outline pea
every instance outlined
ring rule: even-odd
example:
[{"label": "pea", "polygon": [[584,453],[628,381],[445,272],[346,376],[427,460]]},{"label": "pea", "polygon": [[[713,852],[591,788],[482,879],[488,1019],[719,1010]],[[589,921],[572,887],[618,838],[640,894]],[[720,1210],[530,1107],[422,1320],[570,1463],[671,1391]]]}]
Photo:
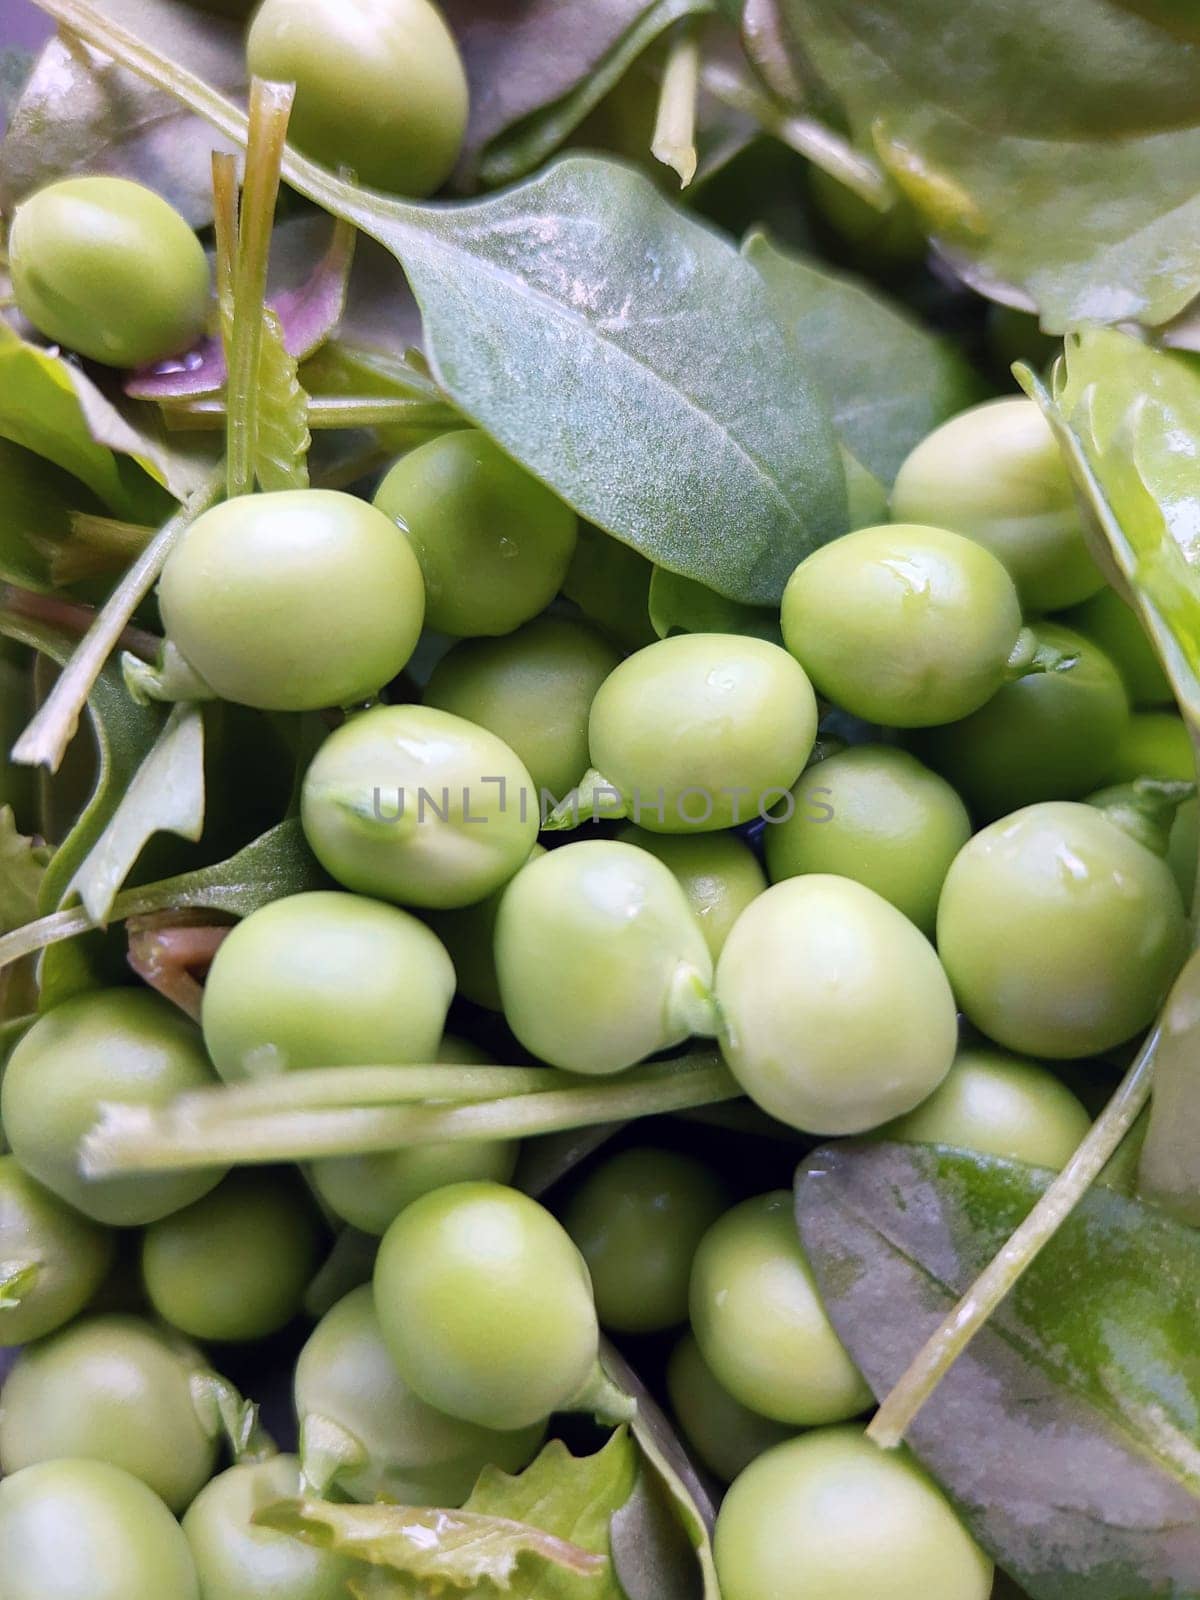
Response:
[{"label": "pea", "polygon": [[812,874],[778,883],[753,902],[735,925],[718,963],[714,989],[721,1018],[721,1047],[730,1068],[746,1092],[765,1111],[793,1127],[817,1134],[859,1133],[912,1109],[934,1091],[950,1068],[957,1042],[956,1009],[948,980],[927,940],[903,915],[869,888],[829,874]]},{"label": "pea", "polygon": [[505,1017],[515,1035],[536,1057],[566,1070],[589,1074],[614,1074],[699,1032],[712,1032],[711,957],[681,887],[667,867],[642,850],[616,841],[590,840],[569,844],[527,864],[508,887],[500,906],[495,935],[496,964]]},{"label": "pea", "polygon": [[424,594],[420,570],[406,542],[377,510],[349,494],[319,488],[240,496],[205,511],[188,528],[166,561],[157,594],[167,636],[202,681],[221,698],[266,710],[297,711],[355,704],[372,698],[409,660],[423,624]]},{"label": "pea", "polygon": [[993,1564],[968,1534],[945,1497],[904,1452],[879,1450],[854,1427],[826,1428],[784,1443],[758,1457],[735,1482],[721,1508],[714,1536],[714,1555],[724,1600],[862,1600],[869,1595],[891,1600],[988,1600],[993,1580]]},{"label": "pea", "polygon": [[881,1138],[910,1142],[946,1144],[1056,1170],[1063,1168],[1087,1133],[1092,1122],[1085,1108],[1065,1084],[1039,1063],[986,1047],[968,1047],[960,1051],[946,1079],[920,1107],[878,1130]]},{"label": "pea", "polygon": [[52,1460],[28,1467],[0,1481],[0,1562],[5,1600],[166,1600],[202,1600],[186,1538],[163,1502],[135,1477],[103,1462],[87,1460]]},{"label": "pea", "polygon": [[794,784],[812,749],[816,733],[816,701],[807,677],[786,652],[769,642],[736,634],[678,634],[645,647],[620,664],[602,684],[593,701],[589,725],[591,763],[620,797],[627,817],[655,833],[710,832],[750,820],[775,802]]},{"label": "pea", "polygon": [[1187,950],[1186,920],[1176,884],[1168,865],[1090,805],[1048,802],[1026,808],[982,830],[962,849],[947,877],[938,916],[938,947],[962,1009],[983,1034],[1011,1050],[1050,1059],[1087,1057],[1122,1043],[1150,1023]]},{"label": "pea", "polygon": [[402,1379],[386,1345],[369,1284],[352,1291],[323,1317],[301,1352],[295,1372],[295,1402],[301,1425],[306,1470],[328,1480],[335,1490],[363,1503],[382,1498],[404,1504],[458,1506],[468,1497],[480,1471],[490,1462],[511,1473],[522,1469],[537,1451],[545,1429],[541,1421],[514,1431],[492,1430],[445,1414],[420,1399]]},{"label": "pea", "polygon": [[660,1332],[687,1320],[688,1288],[693,1256],[701,1237],[726,1207],[727,1194],[721,1181],[699,1161],[673,1151],[644,1147],[628,1149],[601,1163],[579,1184],[561,1219],[589,1268],[600,1324],[616,1333]]},{"label": "pea", "polygon": [[9,263],[17,305],[30,322],[48,338],[81,355],[113,367],[138,367],[187,350],[204,332],[209,299],[209,269],[202,246],[183,217],[153,190],[125,179],[99,176],[60,179],[36,191],[16,208],[9,234]]},{"label": "pea", "polygon": [[672,1410],[689,1446],[705,1467],[724,1483],[731,1483],[753,1459],[793,1434],[788,1426],[763,1417],[741,1404],[720,1384],[705,1361],[694,1335],[689,1332],[678,1341],[669,1359],[666,1377]]},{"label": "pea", "polygon": [[218,1475],[200,1492],[182,1521],[199,1580],[201,1600],[348,1600],[350,1579],[358,1567],[354,1561],[299,1539],[253,1524],[255,1514],[271,1505],[297,1496],[301,1491],[299,1460],[293,1455],[279,1455],[265,1461],[235,1466]]},{"label": "pea", "polygon": [[1193,797],[1180,806],[1170,832],[1167,859],[1180,891],[1185,910],[1191,915],[1197,877],[1198,858],[1200,854],[1200,801]]},{"label": "pea", "polygon": [[590,626],[564,617],[542,616],[499,639],[467,639],[452,648],[435,669],[425,690],[424,703],[474,722],[504,740],[526,766],[539,793],[561,799],[581,780],[588,765],[588,716],[596,691],[621,658]]},{"label": "pea", "polygon": [[473,904],[503,886],[529,856],[539,827],[538,799],[529,774],[514,753],[494,735],[458,717],[426,706],[377,706],[354,717],[329,736],[314,757],[303,783],[301,815],[306,838],[321,864],[346,888],[413,906],[443,910]]},{"label": "pea", "polygon": [[150,1226],[142,1242],[142,1271],[150,1302],[163,1319],[190,1336],[205,1341],[248,1341],[263,1338],[288,1324],[300,1311],[305,1291],[319,1263],[321,1231],[319,1218],[303,1185],[287,1170],[233,1172],[213,1191],[189,1207]]},{"label": "pea", "polygon": [[507,1430],[529,1427],[578,1398],[596,1369],[599,1331],[587,1269],[566,1231],[542,1206],[520,1192],[492,1183],[462,1183],[438,1189],[413,1202],[393,1222],[381,1244],[374,1280],[376,1308],[387,1345],[404,1381],[429,1405],[482,1427]]},{"label": "pea", "polygon": [[297,84],[289,134],[301,150],[335,170],[349,166],[362,184],[386,191],[420,197],[439,188],[453,169],[464,137],[468,110],[468,85],[454,38],[437,7],[425,0],[272,0],[263,0],[252,20],[247,39],[247,64],[251,75]]},{"label": "pea", "polygon": [[977,819],[990,820],[1040,800],[1079,799],[1104,783],[1113,766],[1129,719],[1128,701],[1120,677],[1110,661],[1089,639],[1057,624],[1043,623],[1037,628],[1040,642],[1075,663],[1066,670],[1032,674],[1002,687],[985,706],[960,722],[923,732],[913,745],[918,755],[955,786]]},{"label": "pea", "polygon": [[148,990],[112,989],[87,992],[65,1002],[39,1018],[9,1057],[0,1092],[0,1115],[13,1152],[26,1172],[89,1219],[119,1227],[142,1226],[194,1202],[216,1185],[223,1173],[213,1169],[89,1180],[79,1173],[80,1140],[94,1124],[104,1103],[160,1107],[182,1092],[212,1084],[214,1076],[198,1029],[173,1006]]},{"label": "pea", "polygon": [[216,1457],[216,1441],[202,1426],[193,1397],[192,1380],[204,1363],[198,1354],[182,1344],[177,1346],[152,1325],[128,1314],[87,1317],[26,1348],[6,1381],[0,1419],[0,1466],[6,1474],[60,1457],[105,1461],[138,1477],[174,1511],[182,1512],[210,1477]]},{"label": "pea", "polygon": [[[322,1159],[311,1164],[310,1175],[321,1200],[339,1217],[367,1234],[382,1235],[402,1209],[424,1193],[451,1183],[473,1180],[507,1183],[515,1168],[519,1146],[512,1140],[427,1142],[385,1153]],[[490,1058],[464,1040],[446,1036],[436,1050],[437,1061],[484,1065]]]},{"label": "pea", "polygon": [[929,523],[966,535],[997,557],[1008,570],[1026,613],[1055,611],[1084,600],[1101,589],[1104,578],[1087,550],[1070,477],[1050,427],[1035,401],[1016,396],[979,404],[948,420],[918,444],[902,464],[892,492],[892,514],[898,522]]},{"label": "pea", "polygon": [[931,937],[936,921],[937,902],[947,870],[972,830],[966,809],[951,786],[905,751],[890,746],[863,744],[836,753],[806,770],[792,791],[790,808],[765,830],[767,868],[773,882],[809,873],[831,873],[854,880],[875,891]]},{"label": "pea", "polygon": [[12,1273],[24,1279],[11,1303],[4,1305],[0,1288],[0,1348],[23,1344],[55,1331],[85,1307],[101,1285],[114,1259],[114,1236],[77,1213],[23,1171],[14,1156],[0,1156],[0,1283]]},{"label": "pea", "polygon": [[[453,910],[428,912],[425,920],[442,941],[451,957],[458,978],[458,993],[475,1004],[497,1012],[503,1009],[495,963],[494,942],[499,909],[507,884],[473,905]],[[534,844],[528,860],[535,860],[546,852],[540,844]]]},{"label": "pea", "polygon": [[618,832],[618,840],[639,847],[660,860],[675,875],[693,911],[714,962],[739,915],[751,901],[766,888],[766,878],[753,851],[743,839],[734,833],[656,834],[629,824]]},{"label": "pea", "polygon": [[218,1072],[227,1082],[316,1066],[397,1064],[434,1060],[456,983],[450,958],[434,934],[408,912],[364,897],[331,891],[318,891],[280,898],[252,913],[234,928],[219,948],[206,982],[202,1014],[205,1043]]},{"label": "pea", "polygon": [[830,1324],[795,1229],[790,1194],[781,1190],[755,1197],[735,1207],[709,1228],[696,1251],[690,1282],[691,1323],[700,1351],[716,1379],[739,1403],[765,1418],[795,1426],[812,1426],[853,1417],[873,1403],[871,1393]]},{"label": "pea", "polygon": [[1063,616],[1064,624],[1093,640],[1112,662],[1121,676],[1134,707],[1155,707],[1173,705],[1174,696],[1154,648],[1136,613],[1115,590],[1107,586]]},{"label": "pea", "polygon": [[567,575],[577,536],[575,513],[502,451],[489,437],[473,428],[448,432],[412,450],[393,466],[380,485],[373,503],[400,527],[418,558],[425,581],[428,626],[461,637],[508,634],[540,613],[556,595]]},{"label": "pea", "polygon": [[1106,775],[1106,784],[1130,783],[1141,777],[1171,781],[1196,782],[1196,753],[1183,718],[1173,711],[1137,711],[1130,717],[1119,742],[1113,764]]},{"label": "pea", "polygon": [[796,568],[784,592],[781,617],[785,644],[810,676],[818,691],[855,716],[891,727],[921,727],[956,721],[977,710],[1007,682],[1022,625],[1017,593],[1003,565],[979,544],[944,529],[907,524],[860,529],[817,550]]}]

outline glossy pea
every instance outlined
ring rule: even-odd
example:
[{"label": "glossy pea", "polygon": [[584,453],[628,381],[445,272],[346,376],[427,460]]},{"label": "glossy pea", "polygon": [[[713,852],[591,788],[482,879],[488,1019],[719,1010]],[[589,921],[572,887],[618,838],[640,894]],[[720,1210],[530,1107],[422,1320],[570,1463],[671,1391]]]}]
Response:
[{"label": "glossy pea", "polygon": [[538,798],[528,771],[509,747],[488,731],[448,713],[422,706],[381,704],[354,717],[330,735],[317,752],[304,779],[300,814],[308,844],[326,869],[344,888],[419,908],[450,909],[479,902],[507,882],[529,856],[539,827]]},{"label": "glossy pea", "polygon": [[1169,683],[1148,635],[1133,608],[1112,588],[1106,586],[1087,600],[1063,615],[1061,622],[1093,640],[1110,659],[1122,677],[1130,699],[1134,707],[1155,707],[1172,705],[1174,697]]},{"label": "glossy pea", "polygon": [[562,1214],[563,1224],[588,1265],[600,1324],[617,1333],[645,1333],[665,1330],[686,1320],[691,1264],[700,1239],[729,1203],[725,1187],[716,1174],[694,1158],[669,1150],[635,1146],[603,1161],[578,1186]]},{"label": "glossy pea", "polygon": [[207,977],[202,1012],[205,1043],[217,1070],[227,1082],[318,1066],[399,1064],[434,1060],[455,986],[453,964],[435,935],[411,914],[373,899],[332,891],[317,891],[278,899],[237,923],[220,947]]},{"label": "glossy pea", "polygon": [[461,637],[507,634],[538,615],[552,600],[565,579],[576,540],[576,514],[500,449],[487,435],[470,428],[445,433],[407,453],[389,470],[375,495],[375,505],[401,528],[418,558],[425,581],[428,626]]},{"label": "glossy pea", "polygon": [[344,492],[304,488],[236,497],[207,510],[191,524],[169,555],[159,583],[158,598],[168,639],[209,689],[224,699],[267,710],[297,711],[356,704],[374,696],[408,661],[420,632],[425,607],[421,572],[405,540],[373,506]]},{"label": "glossy pea", "polygon": [[0,1091],[0,1116],[13,1151],[24,1169],[58,1196],[94,1221],[121,1227],[144,1225],[188,1205],[210,1190],[222,1176],[221,1168],[88,1180],[79,1169],[80,1144],[106,1103],[161,1107],[183,1092],[208,1086],[216,1081],[198,1029],[171,1004],[145,989],[92,990],[67,1001],[40,1017],[9,1057]]},{"label": "glossy pea", "polygon": [[27,1174],[12,1155],[0,1156],[0,1348],[20,1345],[45,1336],[66,1323],[86,1306],[102,1283],[112,1263],[115,1249],[114,1235],[82,1216]]},{"label": "glossy pea", "polygon": [[536,1453],[545,1429],[540,1419],[515,1430],[494,1430],[445,1414],[418,1397],[402,1378],[386,1344],[370,1284],[352,1291],[322,1318],[301,1352],[295,1371],[295,1396],[306,1469],[326,1486],[365,1504],[381,1498],[404,1504],[460,1505],[468,1496],[480,1471],[490,1463],[509,1473],[521,1470]]},{"label": "glossy pea", "polygon": [[199,1354],[142,1319],[124,1314],[87,1317],[26,1348],[6,1381],[0,1419],[0,1466],[6,1474],[63,1456],[105,1461],[138,1477],[175,1512],[183,1511],[211,1475],[216,1456],[216,1441],[200,1420],[192,1381],[204,1365]]},{"label": "glossy pea", "polygon": [[721,1019],[721,1050],[744,1091],[766,1112],[793,1127],[820,1135],[863,1132],[913,1108],[937,1087],[950,1068],[957,1042],[956,1008],[948,979],[929,943],[911,922],[873,891],[849,879],[813,873],[774,885],[748,907],[729,936],[718,963],[714,988]]},{"label": "glossy pea", "polygon": [[277,1331],[299,1314],[307,1287],[318,1266],[322,1232],[320,1220],[305,1186],[289,1170],[234,1171],[203,1199],[147,1228],[142,1245],[142,1274],[149,1300],[162,1319],[195,1339],[216,1342],[257,1340]]},{"label": "glossy pea", "polygon": [[733,1208],[710,1227],[695,1253],[690,1282],[691,1325],[701,1352],[716,1379],[739,1403],[762,1416],[793,1426],[812,1426],[852,1417],[871,1405],[871,1392],[829,1322],[796,1232],[790,1194],[781,1190],[754,1197]]},{"label": "glossy pea", "polygon": [[929,935],[933,934],[938,899],[947,870],[972,830],[966,808],[949,784],[905,751],[891,746],[863,744],[838,752],[806,770],[792,791],[790,806],[773,816],[764,836],[767,867],[773,882],[808,873],[831,873],[857,881],[883,897]]},{"label": "glossy pea", "polygon": [[209,267],[202,247],[186,220],[155,191],[123,178],[91,175],[61,179],[36,191],[16,207],[7,245],[14,292],[19,309],[45,336],[79,354],[114,367],[140,366],[183,352],[203,334],[209,301]]},{"label": "glossy pea", "polygon": [[274,0],[263,0],[252,20],[247,40],[247,65],[254,76],[297,84],[289,132],[301,150],[335,171],[348,166],[367,187],[419,197],[439,189],[456,162],[465,132],[469,90],[455,40],[438,8],[427,0]]},{"label": "glossy pea", "polygon": [[656,834],[629,824],[618,832],[618,840],[641,848],[665,864],[683,889],[714,962],[739,915],[767,887],[767,879],[751,847],[739,836],[731,832],[696,834]]},{"label": "glossy pea", "polygon": [[705,1467],[724,1483],[731,1483],[755,1457],[792,1435],[793,1428],[764,1417],[741,1404],[721,1385],[705,1361],[694,1335],[689,1332],[679,1339],[668,1361],[666,1380],[672,1411],[688,1445]]}]

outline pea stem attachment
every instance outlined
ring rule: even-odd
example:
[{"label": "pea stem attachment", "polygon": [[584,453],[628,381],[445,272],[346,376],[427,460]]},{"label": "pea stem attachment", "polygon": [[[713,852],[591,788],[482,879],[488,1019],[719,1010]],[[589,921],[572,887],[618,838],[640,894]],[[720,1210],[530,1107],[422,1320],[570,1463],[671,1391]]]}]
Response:
[{"label": "pea stem attachment", "polygon": [[176,1171],[224,1165],[259,1164],[391,1151],[422,1143],[521,1138],[615,1120],[670,1113],[741,1096],[739,1084],[712,1053],[644,1068],[631,1082],[625,1076],[600,1083],[452,1106],[324,1108],[280,1111],[258,1115],[197,1118],[181,1114],[175,1105],[156,1110],[143,1106],[101,1105],[99,1120],[81,1142],[80,1168],[87,1177],[98,1178],[136,1172]]},{"label": "pea stem attachment", "polygon": [[701,57],[699,40],[694,27],[686,21],[678,30],[671,44],[663,75],[651,147],[655,159],[674,170],[679,176],[681,189],[688,187],[695,175],[698,160],[695,140]]},{"label": "pea stem attachment", "polygon": [[610,1377],[598,1357],[590,1375],[581,1388],[562,1409],[566,1411],[591,1413],[601,1424],[615,1426],[631,1421],[638,1412],[638,1401]]},{"label": "pea stem attachment", "polygon": [[968,1345],[1051,1239],[1105,1168],[1149,1100],[1162,1027],[1155,1026],[1104,1111],[1071,1158],[1029,1214],[924,1345],[883,1402],[867,1430],[867,1436],[884,1449],[898,1448],[912,1422]]},{"label": "pea stem attachment", "polygon": [[1028,676],[1052,672],[1062,672],[1071,670],[1079,659],[1077,654],[1063,651],[1041,640],[1034,629],[1027,626],[1021,629],[1007,663],[1006,676],[1008,681],[1012,682]]}]

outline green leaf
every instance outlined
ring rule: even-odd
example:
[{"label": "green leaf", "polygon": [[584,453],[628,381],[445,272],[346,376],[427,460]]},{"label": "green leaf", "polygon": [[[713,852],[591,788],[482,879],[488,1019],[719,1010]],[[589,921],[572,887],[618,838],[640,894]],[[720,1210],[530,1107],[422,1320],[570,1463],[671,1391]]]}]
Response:
[{"label": "green leaf", "polygon": [[74,875],[63,898],[64,903],[77,893],[94,924],[104,925],[116,897],[149,839],[158,832],[169,832],[194,842],[202,836],[205,814],[204,725],[202,710],[193,705],[174,706],[155,742],[123,792],[107,824]]},{"label": "green leaf", "polygon": [[812,260],[780,249],[764,232],[754,232],[743,243],[743,253],[763,279],[780,323],[787,328],[829,397],[839,435],[861,465],[889,487],[908,453],[942,421],[984,397],[985,388],[954,345],[923,328],[913,317],[856,278],[834,272]]},{"label": "green leaf", "polygon": [[657,38],[677,20],[713,10],[712,0],[592,0],[584,7],[563,6],[555,0],[539,0],[515,10],[503,0],[448,0],[445,10],[458,39],[470,83],[470,119],[457,175],[459,187],[494,186],[526,176],[559,146]]},{"label": "green leaf", "polygon": [[660,639],[679,632],[723,632],[749,635],[778,643],[782,643],[777,610],[748,606],[727,599],[694,580],[670,572],[663,568],[655,568],[650,581],[648,607],[651,624]]},{"label": "green leaf", "polygon": [[[980,1541],[1036,1600],[1131,1600],[1135,1596],[1189,1597],[1200,1592],[1200,1368],[1195,1337],[1200,1234],[1110,1190],[1096,1189],[1087,1195],[931,1396],[910,1430],[911,1448],[946,1488]],[[1032,1208],[1054,1175],[1016,1163],[940,1146],[841,1145],[819,1149],[796,1174],[796,1211],[800,1234],[835,1329],[877,1394],[887,1393],[929,1334]]]},{"label": "green leaf", "polygon": [[858,142],[876,156],[922,214],[945,255],[982,292],[1039,310],[1047,332],[1064,332],[1072,323],[1138,321],[1157,326],[1175,316],[1200,291],[1200,203],[1193,178],[1200,158],[1200,56],[1171,30],[1162,7],[1133,8],[1116,0],[1060,0],[1050,8],[1035,0],[965,0],[949,9],[938,0],[777,0],[795,67],[813,69],[841,102]]},{"label": "green leaf", "polygon": [[[18,199],[46,182],[76,172],[109,174],[143,182],[163,194],[198,228],[212,220],[211,150],[228,147],[201,120],[169,97],[68,39],[55,37],[46,44],[9,120],[9,131],[0,152],[0,204],[7,212]],[[101,9],[229,93],[241,91],[247,81],[242,26],[199,9],[165,0],[101,0]]]},{"label": "green leaf", "polygon": [[5,933],[25,925],[36,917],[42,880],[52,853],[49,847],[21,834],[17,827],[11,806],[0,807],[0,933]]},{"label": "green leaf", "polygon": [[259,365],[259,402],[255,473],[260,488],[265,491],[304,488],[308,486],[307,456],[311,440],[307,420],[308,398],[297,377],[298,362],[285,348],[281,324],[275,311],[264,310],[262,342]]},{"label": "green leaf", "polygon": [[468,1594],[476,1600],[512,1592],[520,1579],[520,1600],[625,1600],[608,1561],[608,1530],[611,1517],[633,1492],[637,1451],[623,1428],[595,1455],[574,1458],[561,1441],[552,1441],[523,1473],[514,1477],[487,1466],[462,1510],[385,1505],[336,1505],[312,1498],[286,1502],[260,1511],[254,1521],[386,1570],[362,1589],[375,1600],[416,1600],[431,1592]]}]

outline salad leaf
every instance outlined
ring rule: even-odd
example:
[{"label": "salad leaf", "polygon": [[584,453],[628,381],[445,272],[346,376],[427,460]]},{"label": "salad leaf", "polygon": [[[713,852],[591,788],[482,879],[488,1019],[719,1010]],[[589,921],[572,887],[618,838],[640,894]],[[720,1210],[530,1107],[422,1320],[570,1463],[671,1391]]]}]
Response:
[{"label": "salad leaf", "polygon": [[72,536],[72,511],[94,508],[98,503],[89,488],[61,468],[8,439],[0,438],[0,489],[6,510],[0,528],[0,579],[37,592],[48,592],[54,585],[54,555]]},{"label": "salad leaf", "polygon": [[1161,5],[1133,7],[1116,0],[1062,0],[1050,9],[1033,0],[967,0],[949,10],[937,0],[778,0],[778,12],[799,77],[813,70],[842,105],[859,144],[873,152],[925,218],[938,245],[975,288],[999,300],[1039,311],[1046,331],[1061,332],[1080,322],[1162,324],[1177,314],[1200,290],[1200,208],[1192,175],[1200,156],[1200,56],[1180,42]]},{"label": "salad leaf", "polygon": [[836,273],[812,260],[780,249],[764,232],[755,232],[745,240],[742,252],[763,278],[778,319],[790,332],[829,397],[839,435],[857,460],[888,487],[909,452],[942,421],[984,397],[984,386],[956,348],[923,327],[910,315],[852,276]]},{"label": "salad leaf", "polygon": [[584,7],[563,6],[560,0],[533,0],[516,10],[504,0],[448,0],[445,10],[458,39],[470,85],[470,117],[456,180],[462,189],[496,185],[525,176],[555,150],[621,78],[638,57],[678,19],[712,10],[712,0],[592,0]]},{"label": "salad leaf", "polygon": [[[1150,1207],[1098,1188],[1085,1198],[947,1375],[911,1426],[911,1447],[949,1492],[979,1540],[1036,1600],[1129,1600],[1132,1595],[1190,1596],[1200,1590],[1200,1373],[1195,1340],[1200,1235]],[[816,1151],[796,1174],[796,1214],[800,1233],[834,1327],[877,1394],[890,1389],[911,1356],[1036,1202],[1054,1175],[1017,1163],[941,1146],[845,1144]]]},{"label": "salad leaf", "polygon": [[[186,107],[73,40],[55,37],[46,44],[13,110],[0,155],[0,206],[7,211],[23,196],[48,181],[77,172],[102,173],[142,182],[162,193],[198,228],[212,221],[210,153],[213,147],[230,148]],[[238,93],[247,82],[241,27],[237,23],[164,0],[102,0],[102,9],[228,93]]]},{"label": "salad leaf", "polygon": [[52,852],[49,847],[19,833],[11,806],[0,806],[0,933],[24,926],[36,916],[41,883]]},{"label": "salad leaf", "polygon": [[265,308],[262,314],[264,323],[258,370],[259,378],[258,417],[255,458],[255,477],[262,491],[305,488],[309,481],[307,459],[311,438],[307,421],[308,397],[298,381],[297,358],[287,350],[282,324],[276,312]]}]

